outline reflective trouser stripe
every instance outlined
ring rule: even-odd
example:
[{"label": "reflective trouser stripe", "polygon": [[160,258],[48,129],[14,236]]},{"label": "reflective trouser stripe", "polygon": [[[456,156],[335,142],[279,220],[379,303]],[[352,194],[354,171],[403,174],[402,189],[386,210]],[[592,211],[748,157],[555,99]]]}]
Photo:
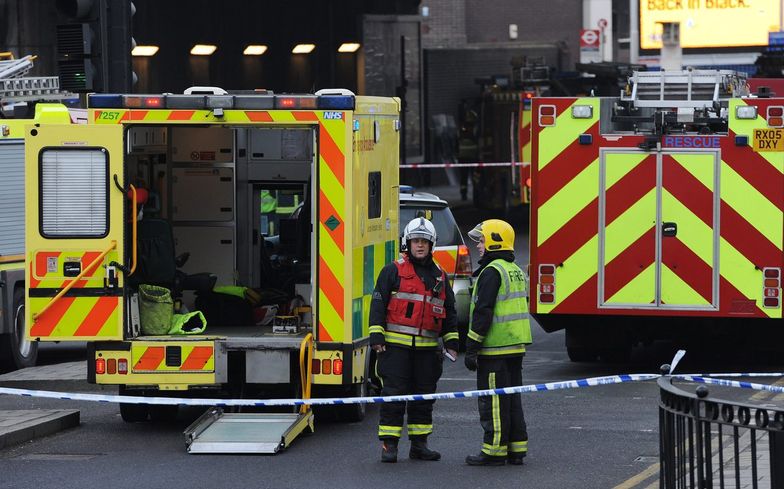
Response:
[{"label": "reflective trouser stripe", "polygon": [[407,427],[409,436],[415,436],[428,435],[433,432],[433,424],[408,424]]},{"label": "reflective trouser stripe", "polygon": [[402,426],[397,426],[379,425],[378,432],[378,437],[393,437],[400,438],[402,433]]},{"label": "reflective trouser stripe", "polygon": [[524,345],[518,344],[519,345],[514,345],[498,347],[484,347],[480,349],[479,354],[492,356],[493,355],[503,355],[523,353],[526,351]]},{"label": "reflective trouser stripe", "polygon": [[488,455],[493,456],[507,456],[507,446],[502,446],[494,447],[491,445],[483,443],[482,448],[482,452]]},{"label": "reflective trouser stripe", "polygon": [[[498,395],[491,396],[492,402],[493,441],[492,445],[485,444],[484,442],[482,450],[485,454],[493,456],[507,456],[507,447],[500,444],[501,436],[501,423],[500,400]],[[495,372],[490,372],[488,378],[489,389],[496,389],[496,376]]]},{"label": "reflective trouser stripe", "polygon": [[414,327],[392,323],[388,323],[386,327],[387,331],[391,331],[395,332],[409,335],[436,338],[439,336],[439,332],[430,330],[422,329]]},{"label": "reflective trouser stripe", "polygon": [[458,340],[460,335],[456,332],[449,332],[451,333],[446,333],[443,337],[443,341],[445,342],[453,340]]},{"label": "reflective trouser stripe", "polygon": [[509,442],[509,453],[526,453],[527,451],[528,441],[520,441],[518,442]]}]

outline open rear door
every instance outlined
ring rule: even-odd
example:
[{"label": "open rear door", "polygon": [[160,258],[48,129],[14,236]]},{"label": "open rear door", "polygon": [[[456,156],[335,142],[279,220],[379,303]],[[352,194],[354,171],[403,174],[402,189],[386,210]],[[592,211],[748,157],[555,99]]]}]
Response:
[{"label": "open rear door", "polygon": [[125,192],[119,187],[124,183],[123,160],[123,126],[42,125],[37,127],[28,126],[25,133],[26,155],[26,309],[29,338],[47,341],[121,340],[123,336],[123,275],[119,268],[125,264],[123,245]]}]

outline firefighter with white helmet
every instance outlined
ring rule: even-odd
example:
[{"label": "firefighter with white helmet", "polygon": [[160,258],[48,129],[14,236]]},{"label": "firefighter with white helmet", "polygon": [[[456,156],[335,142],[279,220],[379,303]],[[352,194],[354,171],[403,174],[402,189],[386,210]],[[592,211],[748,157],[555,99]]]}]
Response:
[{"label": "firefighter with white helmet", "polygon": [[[377,373],[382,381],[382,395],[426,394],[434,392],[443,369],[439,340],[443,341],[445,349],[454,359],[458,345],[457,324],[454,295],[446,275],[433,260],[432,252],[437,240],[436,230],[432,223],[423,217],[417,217],[407,224],[403,234],[406,250],[404,257],[384,267],[379,274],[370,306],[370,344],[377,354]],[[381,403],[378,436],[382,443],[382,462],[393,463],[397,461],[398,443],[402,435],[404,416],[407,412],[407,431],[411,443],[409,458],[434,461],[440,459],[440,453],[427,447],[427,437],[433,432],[432,417],[433,401]]]},{"label": "firefighter with white helmet", "polygon": [[[514,262],[514,230],[506,221],[491,219],[482,222],[467,234],[475,241],[480,255],[479,268],[473,275],[476,279],[470,307],[470,321],[466,344],[465,364],[468,369],[477,372],[477,389],[490,389],[522,385],[522,361],[525,351],[525,345],[532,343],[527,302],[527,280],[525,274]],[[520,393],[509,395],[480,397],[478,401],[481,426],[485,432],[481,453],[465,458],[468,465],[521,465],[528,449],[528,437]]]}]

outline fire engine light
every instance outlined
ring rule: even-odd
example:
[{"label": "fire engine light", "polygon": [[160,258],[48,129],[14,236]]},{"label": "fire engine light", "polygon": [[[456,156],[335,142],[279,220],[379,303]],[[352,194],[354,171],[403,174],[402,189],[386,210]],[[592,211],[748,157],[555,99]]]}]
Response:
[{"label": "fire engine light", "polygon": [[742,135],[736,135],[735,138],[735,142],[736,146],[748,146],[748,136]]},{"label": "fire engine light", "polygon": [[107,360],[107,373],[110,374],[116,374],[117,370],[117,363],[116,359],[111,358]]},{"label": "fire engine light", "polygon": [[554,302],[554,294],[540,294],[539,298],[539,302],[545,304],[555,303]]},{"label": "fire engine light", "polygon": [[780,106],[772,106],[767,108],[767,116],[770,117],[780,117],[784,116],[784,107]]},{"label": "fire engine light", "polygon": [[584,145],[588,145],[592,144],[592,135],[590,134],[580,134],[579,137],[579,144]]},{"label": "fire engine light", "polygon": [[776,268],[768,268],[764,269],[764,276],[767,278],[779,278],[780,274],[780,269]]},{"label": "fire engine light", "polygon": [[321,370],[321,361],[317,359],[313,359],[311,368],[312,374],[320,374]]},{"label": "fire engine light", "polygon": [[764,282],[764,286],[767,287],[777,287],[779,284],[779,280],[777,279],[765,279]]},{"label": "fire engine light", "polygon": [[736,119],[755,119],[757,116],[757,107],[748,105],[740,105],[736,107]]},{"label": "fire engine light", "polygon": [[777,288],[765,288],[765,289],[764,293],[765,297],[778,297],[779,295],[779,289]]},{"label": "fire engine light", "polygon": [[575,105],[571,107],[572,118],[578,118],[583,119],[592,118],[593,107],[589,105]]},{"label": "fire engine light", "polygon": [[97,358],[95,362],[95,373],[99,375],[104,374],[106,371],[106,360],[103,358]]},{"label": "fire engine light", "polygon": [[553,105],[543,105],[539,107],[539,115],[542,116],[548,115],[551,116],[555,116],[556,110],[555,106]]},{"label": "fire engine light", "polygon": [[117,364],[117,369],[118,373],[122,375],[126,375],[128,372],[128,360],[126,359],[118,359]]},{"label": "fire engine light", "polygon": [[554,287],[551,285],[542,283],[539,287],[540,289],[540,293],[543,294],[553,294],[554,292]]},{"label": "fire engine light", "polygon": [[554,282],[554,275],[542,275],[540,278],[540,283],[547,284],[553,284]]},{"label": "fire engine light", "polygon": [[343,371],[343,360],[342,360],[338,358],[338,359],[333,360],[332,365],[333,363],[333,372],[331,372],[335,375],[342,375]]},{"label": "fire engine light", "polygon": [[540,274],[545,275],[553,275],[555,272],[555,266],[553,265],[540,265],[540,269],[539,270]]},{"label": "fire engine light", "polygon": [[783,127],[784,125],[784,118],[780,117],[768,117],[767,122],[769,127]]},{"label": "fire engine light", "polygon": [[555,117],[553,116],[540,116],[539,121],[540,125],[543,126],[554,126],[555,124]]},{"label": "fire engine light", "polygon": [[765,307],[769,307],[778,308],[779,306],[779,299],[777,298],[765,298],[764,301],[764,305]]},{"label": "fire engine light", "polygon": [[331,374],[332,368],[332,363],[330,359],[325,359],[323,360],[322,361],[321,370],[323,374],[327,375]]}]

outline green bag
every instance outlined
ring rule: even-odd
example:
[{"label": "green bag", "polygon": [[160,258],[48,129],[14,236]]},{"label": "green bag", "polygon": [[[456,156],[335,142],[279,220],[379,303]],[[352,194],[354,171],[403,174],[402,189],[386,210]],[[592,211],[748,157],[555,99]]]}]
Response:
[{"label": "green bag", "polygon": [[174,308],[170,290],[165,288],[146,284],[141,284],[139,287],[139,302],[141,329],[144,335],[164,335],[168,333],[172,325],[172,321],[174,313]]},{"label": "green bag", "polygon": [[205,317],[201,311],[196,311],[184,314],[174,314],[168,334],[178,335],[183,334],[201,334],[206,328],[207,322]]}]

